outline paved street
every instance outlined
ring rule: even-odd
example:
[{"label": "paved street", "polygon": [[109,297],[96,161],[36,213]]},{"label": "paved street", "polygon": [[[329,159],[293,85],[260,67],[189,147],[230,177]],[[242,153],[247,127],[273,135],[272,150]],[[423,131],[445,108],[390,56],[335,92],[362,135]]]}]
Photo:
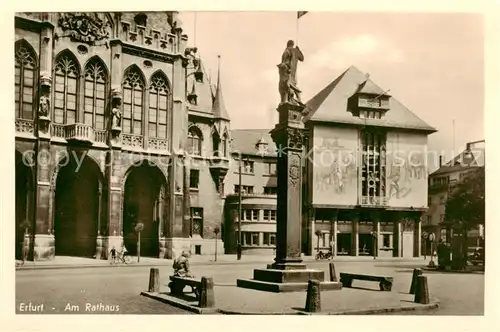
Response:
[{"label": "paved street", "polygon": [[[141,291],[147,290],[149,274],[149,267],[145,266],[122,267],[121,266],[76,269],[16,270],[16,312],[21,313],[23,308],[43,304],[43,313],[99,313],[146,314],[186,314],[184,311],[139,295]],[[428,279],[431,296],[439,299],[441,303],[439,310],[418,312],[410,312],[406,314],[445,315],[483,315],[484,274],[463,274],[426,272]],[[412,269],[423,265],[425,261],[361,261],[336,261],[337,274],[343,271],[389,274],[395,277],[394,291],[406,291],[411,281]],[[250,263],[218,264],[208,262],[204,264],[199,263],[193,266],[193,273],[198,276],[202,275],[213,276],[217,288],[231,291],[231,286],[235,285],[237,278],[251,278],[254,268],[266,267],[263,263]],[[166,290],[166,278],[171,272],[171,266],[160,266],[161,290]],[[307,262],[308,266],[328,270],[328,261],[321,262]],[[363,301],[361,297],[360,307]]]}]

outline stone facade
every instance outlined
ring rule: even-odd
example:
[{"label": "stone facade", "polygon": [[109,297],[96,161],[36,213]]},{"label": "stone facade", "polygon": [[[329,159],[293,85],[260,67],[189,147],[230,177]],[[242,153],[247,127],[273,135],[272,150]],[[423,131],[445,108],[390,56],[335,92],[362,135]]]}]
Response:
[{"label": "stone facade", "polygon": [[[203,255],[215,251],[215,228],[220,227],[223,204],[221,188],[228,166],[228,143],[230,139],[230,121],[222,99],[222,89],[219,80],[214,91],[197,54],[187,47],[188,36],[183,33],[177,12],[125,13],[105,13],[18,13],[15,17],[16,101],[15,116],[16,140],[16,257],[37,260],[53,259],[55,255],[70,255],[105,259],[112,246],[120,250],[125,245],[132,255],[137,251],[136,225],[142,222],[141,241],[141,255],[163,258],[177,257],[184,248]],[[224,246],[219,239],[220,253]]]}]

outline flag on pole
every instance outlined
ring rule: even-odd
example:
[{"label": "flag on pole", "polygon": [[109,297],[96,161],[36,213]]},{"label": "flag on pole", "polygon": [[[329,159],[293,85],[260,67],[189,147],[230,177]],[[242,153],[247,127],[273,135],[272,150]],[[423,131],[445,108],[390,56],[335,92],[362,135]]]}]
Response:
[{"label": "flag on pole", "polygon": [[309,12],[307,11],[298,11],[297,14],[297,19],[301,18],[303,16]]}]

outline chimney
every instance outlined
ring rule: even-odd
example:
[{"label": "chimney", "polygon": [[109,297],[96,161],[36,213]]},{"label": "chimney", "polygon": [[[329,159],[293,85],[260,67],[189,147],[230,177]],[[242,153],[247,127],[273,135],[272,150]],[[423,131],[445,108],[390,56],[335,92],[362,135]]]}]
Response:
[{"label": "chimney", "polygon": [[442,160],[443,158],[441,154],[439,157],[439,167],[442,167]]}]

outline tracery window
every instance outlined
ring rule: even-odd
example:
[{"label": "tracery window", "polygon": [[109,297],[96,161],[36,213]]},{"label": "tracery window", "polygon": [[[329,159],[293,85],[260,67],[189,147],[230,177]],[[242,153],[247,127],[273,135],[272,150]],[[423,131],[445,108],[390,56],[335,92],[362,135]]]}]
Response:
[{"label": "tracery window", "polygon": [[77,62],[71,53],[67,52],[58,56],[55,67],[54,101],[54,122],[61,124],[72,124],[76,122],[77,97],[79,70]]},{"label": "tracery window", "polygon": [[90,61],[85,68],[84,108],[84,123],[98,130],[105,130],[105,116],[106,94],[106,87],[107,75],[106,70],[102,62],[97,59]]},{"label": "tracery window", "polygon": [[191,127],[188,132],[188,153],[192,154],[193,155],[201,155],[202,145],[202,135],[200,131],[197,127]]},{"label": "tracery window", "polygon": [[149,94],[149,137],[166,138],[167,136],[167,113],[169,104],[168,102],[170,90],[168,82],[165,76],[160,73],[157,73],[152,77]]},{"label": "tracery window", "polygon": [[125,78],[123,82],[123,89],[124,93],[123,100],[123,118],[122,129],[124,133],[139,135],[143,134],[142,126],[143,112],[143,96],[145,85],[141,74],[135,67],[126,72]]},{"label": "tracery window", "polygon": [[23,41],[20,42],[16,43],[15,52],[15,104],[16,118],[29,119],[33,119],[33,107],[35,82],[36,55],[28,45]]}]

